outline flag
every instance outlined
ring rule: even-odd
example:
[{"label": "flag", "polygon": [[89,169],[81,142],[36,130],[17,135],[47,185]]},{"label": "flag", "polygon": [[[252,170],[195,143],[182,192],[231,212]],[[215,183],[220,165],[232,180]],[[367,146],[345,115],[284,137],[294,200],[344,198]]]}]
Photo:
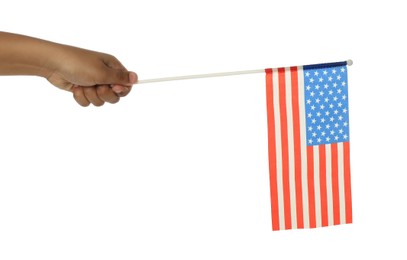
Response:
[{"label": "flag", "polygon": [[352,222],[351,184],[350,175],[350,152],[347,62],[334,63],[271,69],[266,69],[266,90],[268,129],[268,140],[271,210],[272,230],[311,228],[348,223]]}]

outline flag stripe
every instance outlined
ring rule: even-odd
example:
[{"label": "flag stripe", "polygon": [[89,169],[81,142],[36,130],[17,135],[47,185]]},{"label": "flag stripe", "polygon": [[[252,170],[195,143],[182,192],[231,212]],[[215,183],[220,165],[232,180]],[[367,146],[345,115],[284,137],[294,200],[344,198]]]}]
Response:
[{"label": "flag stripe", "polygon": [[325,151],[326,161],[325,159],[326,165],[326,180],[327,200],[327,218],[328,224],[326,225],[333,225],[333,200],[332,179],[332,171],[331,150],[331,145],[325,145]]},{"label": "flag stripe", "polygon": [[305,107],[304,86],[303,67],[299,66],[301,67],[297,67],[296,75],[297,79],[298,97],[299,121],[300,141],[298,145],[300,145],[300,153],[299,157],[301,161],[299,174],[301,174],[302,194],[302,200],[303,218],[304,228],[310,228],[310,219],[308,191],[308,180],[307,171],[308,163],[307,159],[306,132],[306,126],[305,122],[306,120],[305,109],[300,109]]},{"label": "flag stripe", "polygon": [[277,185],[277,192],[279,211],[278,209],[280,222],[279,223],[279,228],[283,230],[285,229],[285,208],[284,199],[283,176],[282,150],[281,129],[281,122],[280,117],[276,116],[276,115],[280,115],[280,106],[279,101],[280,103],[279,88],[279,74],[277,69],[273,69],[273,102],[274,106],[273,108],[275,112],[275,131],[276,151],[276,165],[277,173],[276,177]]},{"label": "flag stripe", "polygon": [[286,103],[286,91],[285,68],[278,68],[279,92],[279,96],[280,114],[281,134],[281,138],[282,146],[281,144],[282,162],[283,191],[284,201],[285,229],[291,229],[292,226],[291,221],[291,208],[290,193],[289,170],[289,162],[288,139],[287,112]]},{"label": "flag stripe", "polygon": [[346,217],[346,223],[352,223],[352,210],[351,189],[350,168],[350,146],[349,142],[345,142],[343,143],[344,147],[344,172],[345,192],[345,197]]},{"label": "flag stripe", "polygon": [[308,146],[307,149],[307,153],[308,169],[307,167],[308,175],[308,189],[309,207],[310,227],[313,228],[317,227],[316,222],[316,206],[315,191],[314,160],[314,147],[312,146]]},{"label": "flag stripe", "polygon": [[292,80],[290,68],[285,68],[285,87],[286,95],[285,93],[286,98],[287,126],[287,142],[286,146],[288,150],[288,160],[289,182],[290,195],[291,225],[291,229],[298,228],[297,221],[297,207],[296,209],[297,204],[296,200],[297,194],[296,196],[295,163],[294,130],[293,111],[294,109],[292,99],[293,94],[292,91]]},{"label": "flag stripe", "polygon": [[340,211],[340,223],[346,223],[345,212],[346,212],[345,203],[345,198],[344,169],[344,156],[343,143],[340,143],[337,145],[338,149],[338,181],[339,191]]},{"label": "flag stripe", "polygon": [[327,195],[326,174],[326,149],[325,145],[320,145],[319,148],[319,171],[320,181],[319,185],[320,189],[321,215],[321,225],[323,226],[327,226],[328,224],[328,214]]},{"label": "flag stripe", "polygon": [[337,144],[331,144],[331,152],[332,172],[332,187],[333,207],[333,224],[336,225],[340,224],[340,205],[339,192],[338,161],[338,149]]},{"label": "flag stripe", "polygon": [[275,128],[275,117],[274,113],[273,80],[273,71],[269,68],[266,72],[266,97],[267,105],[268,127],[268,141],[269,163],[270,185],[271,208],[272,220],[272,230],[279,230],[279,211],[277,182],[277,178],[276,176],[277,172],[276,163],[276,151]]},{"label": "flag stripe", "polygon": [[301,159],[301,137],[299,104],[299,100],[298,79],[297,67],[291,67],[290,70],[291,74],[292,98],[292,113],[293,127],[294,149],[294,158],[293,162],[295,163],[295,186],[296,202],[296,206],[297,228],[304,228],[303,206],[302,191],[302,175],[301,166],[302,168]]}]

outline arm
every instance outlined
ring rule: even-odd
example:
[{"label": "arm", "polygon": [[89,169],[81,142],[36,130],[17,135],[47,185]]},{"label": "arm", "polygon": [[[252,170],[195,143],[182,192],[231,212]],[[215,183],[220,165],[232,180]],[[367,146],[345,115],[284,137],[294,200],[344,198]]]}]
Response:
[{"label": "arm", "polygon": [[82,106],[86,106],[91,103],[97,106],[103,105],[105,102],[114,103],[118,102],[120,98],[126,96],[130,91],[132,86],[137,80],[137,76],[134,72],[130,72],[114,57],[108,54],[96,52],[25,36],[3,32],[0,32],[0,75],[34,75],[44,77],[50,82],[58,88],[72,92],[76,101]]}]

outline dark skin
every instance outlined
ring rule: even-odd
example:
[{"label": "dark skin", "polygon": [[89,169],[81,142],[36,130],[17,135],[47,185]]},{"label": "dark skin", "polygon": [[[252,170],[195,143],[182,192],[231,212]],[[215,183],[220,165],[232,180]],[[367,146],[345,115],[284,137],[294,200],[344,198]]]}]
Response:
[{"label": "dark skin", "polygon": [[116,103],[130,92],[133,84],[137,83],[137,74],[126,69],[114,56],[107,54],[65,45],[26,36],[4,32],[0,32],[0,75],[33,75],[43,77],[55,86],[59,88],[73,93],[74,98],[79,105],[86,106],[92,104],[96,106],[102,106],[105,102],[112,103]]}]

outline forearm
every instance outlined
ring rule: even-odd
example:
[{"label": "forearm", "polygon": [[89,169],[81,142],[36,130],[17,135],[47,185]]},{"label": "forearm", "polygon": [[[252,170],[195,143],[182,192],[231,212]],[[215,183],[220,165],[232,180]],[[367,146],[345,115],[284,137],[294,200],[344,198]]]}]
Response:
[{"label": "forearm", "polygon": [[58,44],[31,37],[20,35],[3,32],[0,32],[0,75],[35,75],[44,77],[48,77],[52,67],[54,65],[52,61],[53,57],[57,52]]}]

